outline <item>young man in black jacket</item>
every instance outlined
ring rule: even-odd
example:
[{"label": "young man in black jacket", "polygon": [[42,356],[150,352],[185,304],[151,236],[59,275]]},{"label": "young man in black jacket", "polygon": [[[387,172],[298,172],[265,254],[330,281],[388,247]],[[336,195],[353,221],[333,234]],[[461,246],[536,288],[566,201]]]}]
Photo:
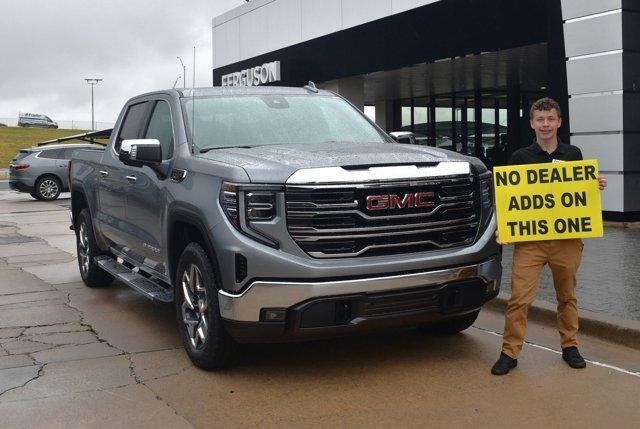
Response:
[{"label": "young man in black jacket", "polygon": [[[502,350],[500,357],[490,371],[496,375],[504,375],[517,365],[517,358],[522,348],[525,335],[528,310],[535,299],[540,273],[544,265],[548,264],[552,271],[558,304],[557,309],[557,319],[558,329],[561,337],[562,357],[572,368],[584,368],[586,363],[577,349],[578,315],[577,301],[575,296],[576,274],[581,261],[583,244],[581,239],[563,239],[516,243],[513,256],[511,295],[507,308]],[[544,98],[533,103],[530,113],[530,123],[536,134],[536,140],[529,146],[516,151],[512,156],[510,164],[514,165],[572,161],[583,160],[580,148],[563,143],[558,139],[557,132],[562,123],[561,110],[557,102],[549,98]],[[600,191],[606,187],[606,179],[599,177]]]}]

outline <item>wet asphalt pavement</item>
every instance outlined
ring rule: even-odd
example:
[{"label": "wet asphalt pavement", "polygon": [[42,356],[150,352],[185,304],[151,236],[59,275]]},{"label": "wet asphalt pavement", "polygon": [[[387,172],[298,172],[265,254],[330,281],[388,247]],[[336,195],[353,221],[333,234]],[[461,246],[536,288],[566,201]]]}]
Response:
[{"label": "wet asphalt pavement", "polygon": [[[578,274],[577,296],[579,308],[609,315],[619,316],[627,319],[640,320],[640,227],[630,228],[605,227],[605,234],[603,238],[585,239],[582,262]],[[551,272],[548,266],[543,269],[541,277],[537,298],[543,300],[556,303],[555,294]],[[510,292],[510,284],[513,244],[504,248],[503,265],[504,269],[502,290]]]},{"label": "wet asphalt pavement", "polygon": [[[51,203],[38,202],[13,193],[0,192],[0,428],[147,428],[348,427],[485,428],[594,427],[636,428],[640,417],[640,350],[582,335],[580,348],[589,362],[587,369],[573,370],[562,361],[558,353],[559,341],[556,328],[531,321],[527,333],[527,340],[517,368],[502,378],[488,373],[500,350],[503,314],[485,308],[472,328],[452,337],[425,336],[412,327],[333,339],[298,343],[242,346],[235,365],[220,372],[206,372],[193,367],[179,342],[174,306],[151,302],[118,281],[108,287],[88,289],[79,278],[73,232],[68,229],[68,198]],[[630,263],[615,259],[621,266]]]}]

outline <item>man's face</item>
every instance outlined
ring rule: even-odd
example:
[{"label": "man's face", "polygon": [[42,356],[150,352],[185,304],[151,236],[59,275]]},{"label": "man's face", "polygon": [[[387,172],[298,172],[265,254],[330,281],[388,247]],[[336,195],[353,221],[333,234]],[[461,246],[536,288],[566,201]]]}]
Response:
[{"label": "man's face", "polygon": [[562,121],[555,108],[551,110],[540,111],[536,110],[533,113],[533,117],[530,121],[531,127],[535,132],[537,139],[542,140],[549,140],[554,138],[557,136],[557,132],[562,123]]}]

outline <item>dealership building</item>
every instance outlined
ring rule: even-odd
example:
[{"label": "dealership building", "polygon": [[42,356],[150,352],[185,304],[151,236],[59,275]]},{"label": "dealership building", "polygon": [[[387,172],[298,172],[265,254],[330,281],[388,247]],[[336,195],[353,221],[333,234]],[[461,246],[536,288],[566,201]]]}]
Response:
[{"label": "dealership building", "polygon": [[213,85],[270,85],[303,86],[309,81],[343,95],[355,105],[375,117],[375,122],[387,131],[414,131],[418,143],[447,148],[480,157],[490,164],[501,165],[515,149],[531,144],[533,136],[527,115],[532,102],[547,95],[559,101],[564,115],[560,138],[581,148],[585,159],[598,159],[601,172],[608,180],[609,188],[601,195],[605,219],[631,221],[640,219],[640,0],[253,0],[213,19]]}]

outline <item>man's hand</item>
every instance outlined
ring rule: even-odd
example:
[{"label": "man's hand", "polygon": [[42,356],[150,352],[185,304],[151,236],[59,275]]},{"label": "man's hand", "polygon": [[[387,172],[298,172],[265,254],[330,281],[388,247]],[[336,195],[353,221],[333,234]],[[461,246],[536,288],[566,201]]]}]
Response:
[{"label": "man's hand", "polygon": [[598,180],[599,189],[600,191],[605,190],[603,189],[607,187],[607,179],[599,175]]}]

